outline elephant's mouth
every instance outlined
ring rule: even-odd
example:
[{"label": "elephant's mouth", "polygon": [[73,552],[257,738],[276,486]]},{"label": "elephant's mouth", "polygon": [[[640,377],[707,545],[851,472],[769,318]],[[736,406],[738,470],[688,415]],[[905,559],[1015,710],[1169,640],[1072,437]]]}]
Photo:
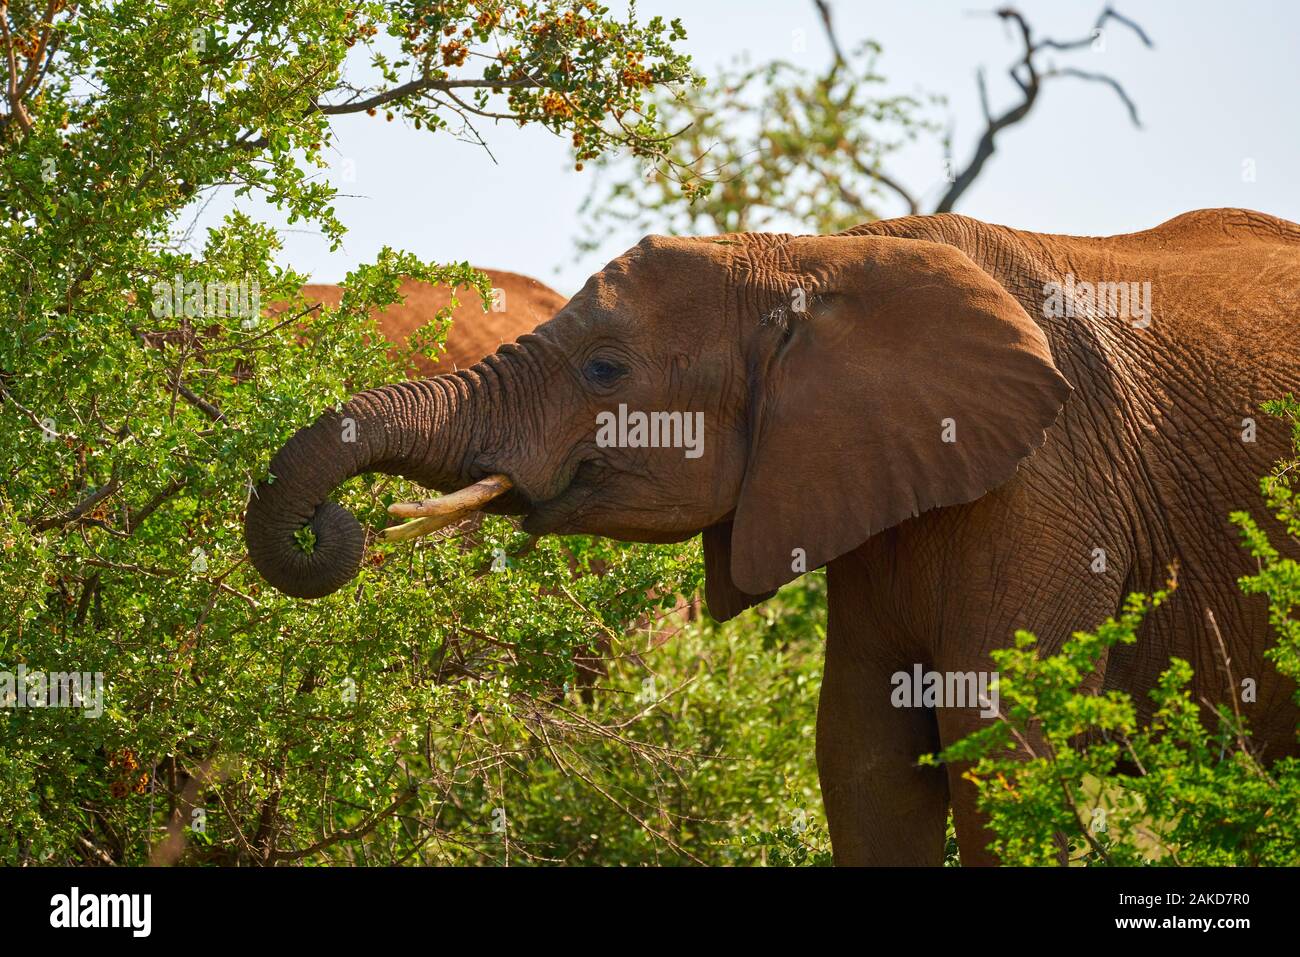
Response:
[{"label": "elephant's mouth", "polygon": [[640,511],[627,503],[636,499],[623,483],[632,474],[597,460],[585,460],[580,464],[573,478],[563,491],[549,499],[536,503],[524,514],[523,529],[531,535],[558,534],[593,534],[628,542],[657,543],[673,543],[683,541],[698,533],[699,527],[666,528],[655,524],[643,524],[634,521]]},{"label": "elephant's mouth", "polygon": [[523,529],[530,534],[541,535],[561,531],[571,525],[603,482],[608,470],[594,460],[584,460],[578,466],[571,480],[560,493],[540,502],[530,503],[524,514]]}]

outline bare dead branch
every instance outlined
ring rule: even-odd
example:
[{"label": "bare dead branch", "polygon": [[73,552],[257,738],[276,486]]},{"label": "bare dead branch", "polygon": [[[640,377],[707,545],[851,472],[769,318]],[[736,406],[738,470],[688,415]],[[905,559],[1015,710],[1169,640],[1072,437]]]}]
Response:
[{"label": "bare dead branch", "polygon": [[1107,6],[1098,20],[1096,26],[1099,29],[1103,27],[1106,19],[1113,19],[1128,27],[1136,34],[1143,44],[1149,48],[1154,48],[1154,44],[1143,28],[1133,20],[1120,14],[1111,7]]},{"label": "bare dead branch", "polygon": [[1035,56],[1043,50],[1070,51],[1090,45],[1107,21],[1112,19],[1132,29],[1147,47],[1154,46],[1149,37],[1136,22],[1121,15],[1109,6],[1103,9],[1091,34],[1084,38],[1065,41],[1047,38],[1035,41],[1030,24],[1016,8],[1008,6],[992,11],[994,15],[1017,29],[1022,45],[1022,56],[1008,69],[1008,74],[1021,92],[1022,100],[999,116],[991,113],[983,70],[976,75],[986,127],[978,141],[973,156],[966,166],[955,178],[936,206],[935,213],[950,212],[980,174],[996,150],[996,137],[1003,130],[1024,120],[1036,102],[1046,79],[1066,76],[1105,84],[1113,88],[1125,105],[1134,124],[1141,128],[1135,104],[1120,84],[1112,77],[1071,67],[1052,67],[1041,73],[1035,61]]},{"label": "bare dead branch", "polygon": [[827,79],[833,78],[837,71],[845,65],[847,61],[837,37],[833,24],[830,6],[827,0],[814,0],[814,4],[818,12],[833,53],[833,63]]},{"label": "bare dead branch", "polygon": [[1116,93],[1125,105],[1134,126],[1140,129],[1142,127],[1135,104],[1119,82],[1108,75],[1090,72],[1071,67],[1053,68],[1042,75],[1045,78],[1055,76],[1067,76],[1109,85]]}]

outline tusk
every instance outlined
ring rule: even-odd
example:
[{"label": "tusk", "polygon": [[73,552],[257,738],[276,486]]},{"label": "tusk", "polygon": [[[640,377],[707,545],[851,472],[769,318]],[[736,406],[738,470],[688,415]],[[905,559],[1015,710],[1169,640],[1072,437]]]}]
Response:
[{"label": "tusk", "polygon": [[378,535],[379,539],[386,542],[404,541],[434,532],[444,527],[454,521],[437,518],[419,518],[399,525],[386,528],[380,531]]},{"label": "tusk", "polygon": [[512,488],[513,483],[505,474],[494,474],[472,485],[436,499],[428,499],[413,503],[394,503],[388,507],[388,512],[399,517],[439,517],[450,516],[457,518],[465,513],[479,508]]},{"label": "tusk", "polygon": [[395,516],[416,519],[400,525],[387,528],[378,533],[383,541],[403,541],[436,531],[458,520],[470,512],[474,511],[508,491],[514,484],[505,474],[494,474],[472,485],[436,499],[429,499],[411,503],[394,503],[388,507],[388,511]]}]

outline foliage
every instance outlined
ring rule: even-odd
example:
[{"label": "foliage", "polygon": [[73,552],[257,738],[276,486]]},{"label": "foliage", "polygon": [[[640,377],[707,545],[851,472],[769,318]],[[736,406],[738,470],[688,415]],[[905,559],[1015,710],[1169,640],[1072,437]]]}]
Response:
[{"label": "foliage", "polygon": [[[1205,715],[1187,690],[1193,673],[1189,663],[1174,657],[1151,693],[1155,706],[1149,721],[1141,722],[1131,696],[1114,690],[1098,696],[1080,689],[1110,647],[1135,642],[1137,627],[1169,594],[1163,590],[1151,596],[1130,595],[1122,614],[1091,632],[1077,632],[1058,654],[1040,658],[1033,634],[1018,632],[1014,648],[994,652],[1004,718],[944,750],[934,761],[967,761],[994,838],[991,846],[1005,863],[1050,864],[1059,862],[1064,838],[1072,863],[1117,865],[1295,865],[1300,859],[1300,760],[1286,757],[1266,765],[1251,747],[1249,730],[1236,703],[1216,705]],[[1248,512],[1232,514],[1260,571],[1239,581],[1243,592],[1266,596],[1278,641],[1266,654],[1282,674],[1300,678],[1300,563],[1283,555]],[[1300,545],[1300,501],[1294,493],[1294,470],[1300,462],[1300,402],[1289,396],[1265,407],[1292,420],[1296,457],[1281,464],[1260,482],[1267,504],[1289,536]]]},{"label": "foliage", "polygon": [[[824,578],[816,575],[808,586],[791,586],[767,606],[721,626],[699,617],[673,635],[674,615],[661,628],[609,635],[608,675],[599,677],[593,695],[569,694],[521,705],[499,696],[481,708],[482,733],[471,739],[449,727],[434,739],[435,779],[457,780],[455,807],[442,805],[444,831],[422,854],[429,863],[516,862],[604,865],[703,863],[709,865],[828,863],[829,853],[811,748],[824,638]],[[482,760],[496,763],[491,774],[474,773]],[[494,831],[487,823],[501,821],[506,826]],[[424,811],[436,813],[435,800]]]},{"label": "foliage", "polygon": [[627,159],[609,155],[599,162],[605,177],[585,202],[593,228],[579,245],[591,249],[615,229],[629,227],[637,234],[657,229],[679,234],[709,234],[786,227],[830,233],[881,217],[883,199],[892,181],[880,171],[882,161],[904,144],[936,127],[920,115],[926,103],[915,97],[882,93],[883,77],[875,70],[881,47],[868,40],[845,63],[824,74],[814,74],[788,61],[774,61],[753,68],[740,63],[720,72],[707,86],[674,95],[662,92],[655,95],[658,114],[669,129],[680,130],[662,161],[641,160],[638,176]]},{"label": "foliage", "polygon": [[[269,3],[127,2],[0,6],[0,266],[0,671],[102,673],[104,713],[64,707],[0,707],[0,860],[10,863],[279,863],[377,859],[369,841],[388,828],[399,830],[380,860],[417,861],[450,825],[464,832],[468,804],[511,759],[487,732],[498,715],[530,714],[576,683],[575,657],[670,595],[695,589],[699,563],[674,548],[630,550],[607,543],[571,541],[580,567],[603,561],[608,571],[570,581],[570,553],[554,542],[534,547],[505,519],[412,546],[375,546],[354,589],[315,603],[290,601],[266,588],[245,560],[241,513],[249,490],[289,434],[357,390],[401,377],[410,356],[390,356],[368,315],[396,298],[402,276],[483,291],[484,278],[464,264],[432,265],[393,249],[350,273],[339,309],[308,308],[298,290],[305,278],[277,264],[278,236],[245,212],[235,212],[193,249],[179,225],[209,191],[224,186],[317,225],[337,243],[342,235],[329,184],[312,176],[332,141],[328,116],[380,107],[439,131],[456,119],[455,89],[486,105],[497,78],[514,120],[540,123],[579,140],[588,157],[609,148],[658,149],[646,87],[690,79],[677,25],[614,20],[596,3]],[[386,503],[418,494],[401,482],[363,476],[341,496],[371,527],[387,524]],[[362,89],[343,77],[363,54],[373,83]],[[516,553],[505,573],[490,572],[495,548]],[[481,75],[465,71],[500,44]],[[598,713],[583,728],[604,735]]]}]

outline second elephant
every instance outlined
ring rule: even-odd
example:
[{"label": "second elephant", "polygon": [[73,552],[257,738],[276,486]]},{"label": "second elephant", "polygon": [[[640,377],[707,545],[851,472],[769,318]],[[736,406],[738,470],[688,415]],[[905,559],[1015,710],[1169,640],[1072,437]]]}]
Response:
[{"label": "second elephant", "polygon": [[[460,304],[452,312],[452,324],[447,334],[444,351],[436,362],[417,354],[413,362],[420,373],[428,375],[465,368],[555,315],[565,303],[565,297],[536,279],[504,270],[480,269],[490,280],[497,298],[485,312],[475,290],[462,290],[457,294]],[[376,312],[375,320],[387,339],[396,345],[404,345],[411,334],[429,323],[439,310],[449,305],[452,291],[447,287],[405,279],[400,288],[403,300]],[[308,304],[320,303],[336,309],[342,299],[343,287],[327,284],[308,284],[301,289]]]}]

